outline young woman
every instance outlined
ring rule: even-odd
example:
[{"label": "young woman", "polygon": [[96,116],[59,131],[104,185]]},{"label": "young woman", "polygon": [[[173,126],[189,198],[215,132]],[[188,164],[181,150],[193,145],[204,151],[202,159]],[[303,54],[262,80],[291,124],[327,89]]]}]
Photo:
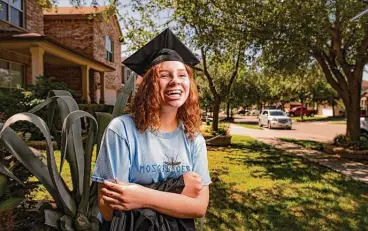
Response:
[{"label": "young woman", "polygon": [[[131,115],[123,115],[113,120],[106,129],[92,180],[99,182],[99,209],[104,220],[109,221],[113,218],[113,210],[126,211],[143,208],[148,208],[167,215],[178,218],[196,218],[204,216],[208,205],[209,197],[209,190],[208,186],[211,182],[208,171],[207,154],[205,140],[199,132],[200,123],[200,114],[198,102],[198,93],[191,69],[186,63],[193,64],[192,60],[188,62],[188,49],[167,29],[143,48],[125,61],[128,66],[144,77],[135,97]],[[165,181],[183,175],[185,186],[181,194],[157,191],[141,185]],[[142,50],[145,54],[144,64],[140,61],[137,68],[128,62],[136,60],[142,55]],[[159,40],[163,38],[174,41],[172,44],[180,45],[181,49],[171,50],[172,46]],[[156,51],[150,53],[146,50],[155,49]],[[157,52],[157,43],[161,47]]]}]

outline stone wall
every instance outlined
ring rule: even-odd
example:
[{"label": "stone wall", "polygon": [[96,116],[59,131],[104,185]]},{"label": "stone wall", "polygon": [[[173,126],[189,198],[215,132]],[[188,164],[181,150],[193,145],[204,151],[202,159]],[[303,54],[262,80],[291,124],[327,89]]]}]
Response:
[{"label": "stone wall", "polygon": [[43,13],[42,8],[38,5],[37,0],[24,0],[25,2],[25,10],[26,14],[25,21],[26,28],[29,32],[43,34],[44,32],[44,28]]},{"label": "stone wall", "polygon": [[44,24],[44,33],[48,36],[69,47],[76,50],[84,53],[88,55],[93,56],[93,24],[92,20],[87,19],[66,19],[50,20],[46,18]]},{"label": "stone wall", "polygon": [[[120,89],[122,85],[121,56],[121,44],[119,40],[119,32],[117,27],[116,27],[113,18],[107,21],[100,16],[94,18],[94,37],[93,44],[94,54],[93,56],[95,59],[114,67],[116,70],[112,72],[105,73],[105,84],[106,88],[114,89],[116,90]],[[112,41],[113,41],[114,45],[114,63],[110,62],[105,59],[105,36],[109,36]]]}]

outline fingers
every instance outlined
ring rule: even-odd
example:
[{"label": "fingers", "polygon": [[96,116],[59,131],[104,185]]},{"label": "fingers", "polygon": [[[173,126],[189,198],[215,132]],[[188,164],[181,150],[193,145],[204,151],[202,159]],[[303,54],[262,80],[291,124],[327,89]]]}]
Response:
[{"label": "fingers", "polygon": [[103,196],[107,196],[113,198],[117,200],[121,200],[122,202],[122,197],[123,193],[121,193],[107,189],[108,188],[103,188],[102,187],[101,192]]}]

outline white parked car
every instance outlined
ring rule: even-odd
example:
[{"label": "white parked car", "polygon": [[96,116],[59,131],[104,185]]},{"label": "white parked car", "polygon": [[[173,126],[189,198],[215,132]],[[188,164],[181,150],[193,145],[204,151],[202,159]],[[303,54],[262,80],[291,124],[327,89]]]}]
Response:
[{"label": "white parked car", "polygon": [[286,115],[283,111],[275,109],[269,109],[262,111],[262,112],[259,116],[259,127],[266,126],[270,129],[273,128],[282,128],[291,129],[292,127],[292,119]]}]

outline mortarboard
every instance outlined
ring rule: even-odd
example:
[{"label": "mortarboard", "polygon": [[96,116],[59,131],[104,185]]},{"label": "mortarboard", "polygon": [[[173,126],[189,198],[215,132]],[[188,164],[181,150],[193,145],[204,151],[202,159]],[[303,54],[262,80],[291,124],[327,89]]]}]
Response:
[{"label": "mortarboard", "polygon": [[123,61],[123,64],[135,72],[139,75],[143,76],[151,67],[162,62],[167,61],[179,61],[189,65],[194,66],[200,62],[195,56],[174,34],[171,30],[167,28],[167,29],[162,32],[148,43],[133,54],[129,57]]}]

